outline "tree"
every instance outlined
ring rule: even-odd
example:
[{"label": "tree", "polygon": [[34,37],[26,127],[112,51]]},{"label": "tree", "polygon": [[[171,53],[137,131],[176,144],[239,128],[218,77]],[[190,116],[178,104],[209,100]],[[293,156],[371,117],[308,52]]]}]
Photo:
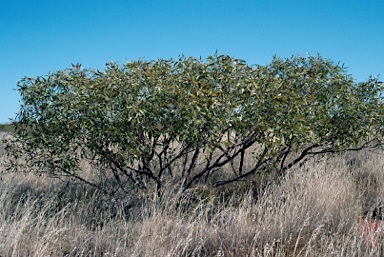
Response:
[{"label": "tree", "polygon": [[[18,84],[22,105],[15,121],[16,127],[12,146],[7,149],[13,160],[23,159],[19,164],[10,166],[13,170],[21,169],[20,163],[32,170],[57,176],[67,176],[95,186],[109,194],[113,194],[119,190],[128,192],[133,184],[143,189],[155,188],[160,193],[165,180],[172,181],[186,189],[201,182],[216,186],[242,180],[256,173],[270,172],[282,177],[287,169],[315,155],[361,149],[381,143],[383,120],[382,86],[375,77],[363,83],[355,83],[345,68],[319,56],[280,58],[275,57],[269,65],[250,67],[245,61],[222,55],[213,55],[205,60],[181,57],[177,60],[136,61],[121,65],[109,62],[105,71],[82,69],[80,65],[73,65],[71,69],[58,71],[46,76],[34,78],[23,78]],[[105,187],[82,174],[80,162],[85,159],[96,168],[98,177],[112,182]]]}]

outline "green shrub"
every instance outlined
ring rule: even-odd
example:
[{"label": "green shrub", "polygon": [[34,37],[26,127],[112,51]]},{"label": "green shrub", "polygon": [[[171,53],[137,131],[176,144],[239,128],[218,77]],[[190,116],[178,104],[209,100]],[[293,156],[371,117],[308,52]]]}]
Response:
[{"label": "green shrub", "polygon": [[[382,87],[375,77],[363,83],[355,83],[345,68],[319,56],[300,57],[296,56],[286,59],[275,58],[267,66],[249,66],[244,61],[223,55],[213,55],[205,60],[181,57],[177,60],[134,61],[123,65],[108,62],[106,70],[100,71],[84,69],[79,65],[73,65],[71,69],[58,71],[45,76],[34,78],[23,78],[18,84],[22,105],[16,119],[13,147],[7,149],[13,160],[24,159],[17,165],[11,165],[11,169],[18,169],[22,164],[38,172],[48,172],[53,175],[70,177],[95,186],[109,194],[113,194],[120,190],[127,193],[135,186],[144,190],[156,190],[160,193],[165,181],[171,181],[185,190],[197,183],[218,186],[245,179],[253,174],[269,172],[281,176],[292,166],[303,162],[315,155],[361,149],[379,143],[382,135],[383,103],[381,97]],[[107,187],[95,182],[81,171],[81,160],[87,160],[93,167],[99,181],[114,181],[113,187]]]}]

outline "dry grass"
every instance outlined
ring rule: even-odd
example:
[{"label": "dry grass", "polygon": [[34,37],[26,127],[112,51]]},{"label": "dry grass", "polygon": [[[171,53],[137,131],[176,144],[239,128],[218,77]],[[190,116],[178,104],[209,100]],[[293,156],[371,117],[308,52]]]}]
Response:
[{"label": "dry grass", "polygon": [[383,243],[378,236],[379,242],[369,247],[362,236],[363,231],[360,217],[374,205],[384,199],[384,155],[370,152],[359,152],[316,162],[312,161],[300,168],[292,169],[283,182],[273,183],[263,191],[249,190],[241,184],[233,185],[224,189],[210,189],[203,186],[197,187],[182,196],[169,186],[162,199],[158,199],[155,195],[131,195],[110,201],[96,191],[81,185],[68,184],[46,177],[37,177],[32,174],[3,174],[0,183],[0,256],[267,256],[383,256]]}]

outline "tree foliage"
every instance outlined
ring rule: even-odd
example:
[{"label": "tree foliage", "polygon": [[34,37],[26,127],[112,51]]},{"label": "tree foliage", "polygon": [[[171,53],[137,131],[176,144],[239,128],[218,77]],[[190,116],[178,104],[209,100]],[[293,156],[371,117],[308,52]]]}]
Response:
[{"label": "tree foliage", "polygon": [[[23,78],[18,84],[22,105],[15,121],[14,145],[7,150],[16,158],[23,157],[22,163],[30,169],[59,176],[68,176],[99,187],[98,184],[83,176],[80,163],[85,160],[94,165],[102,178],[113,177],[115,183],[111,193],[119,190],[128,191],[132,184],[144,189],[155,188],[159,191],[166,180],[170,180],[186,189],[199,182],[216,186],[245,179],[250,175],[261,172],[272,172],[283,176],[286,170],[314,155],[360,149],[381,141],[383,120],[382,86],[375,77],[356,84],[343,67],[319,56],[295,56],[285,59],[275,57],[270,64],[263,66],[248,66],[245,61],[222,55],[213,55],[204,60],[182,57],[177,60],[134,61],[123,65],[108,63],[104,71],[85,69],[78,65],[37,78]],[[14,170],[20,168],[20,164],[11,166]]]}]

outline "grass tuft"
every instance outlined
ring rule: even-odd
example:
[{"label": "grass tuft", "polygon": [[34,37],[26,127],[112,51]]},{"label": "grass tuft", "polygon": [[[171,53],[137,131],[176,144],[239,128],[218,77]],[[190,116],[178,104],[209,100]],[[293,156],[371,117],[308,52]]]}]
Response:
[{"label": "grass tuft", "polygon": [[[52,178],[30,174],[1,174],[0,187],[0,256],[204,256],[383,256],[383,239],[381,230],[374,231],[374,243],[367,241],[365,224],[362,218],[376,210],[384,198],[383,155],[366,151],[317,161],[310,161],[300,168],[294,168],[280,183],[270,183],[261,190],[254,188],[256,178],[246,186],[240,183],[217,189],[199,186],[183,193],[169,186],[162,196],[138,194],[117,198],[112,201],[96,191],[83,185],[63,183]],[[381,227],[381,218],[376,214],[377,222]]]}]

